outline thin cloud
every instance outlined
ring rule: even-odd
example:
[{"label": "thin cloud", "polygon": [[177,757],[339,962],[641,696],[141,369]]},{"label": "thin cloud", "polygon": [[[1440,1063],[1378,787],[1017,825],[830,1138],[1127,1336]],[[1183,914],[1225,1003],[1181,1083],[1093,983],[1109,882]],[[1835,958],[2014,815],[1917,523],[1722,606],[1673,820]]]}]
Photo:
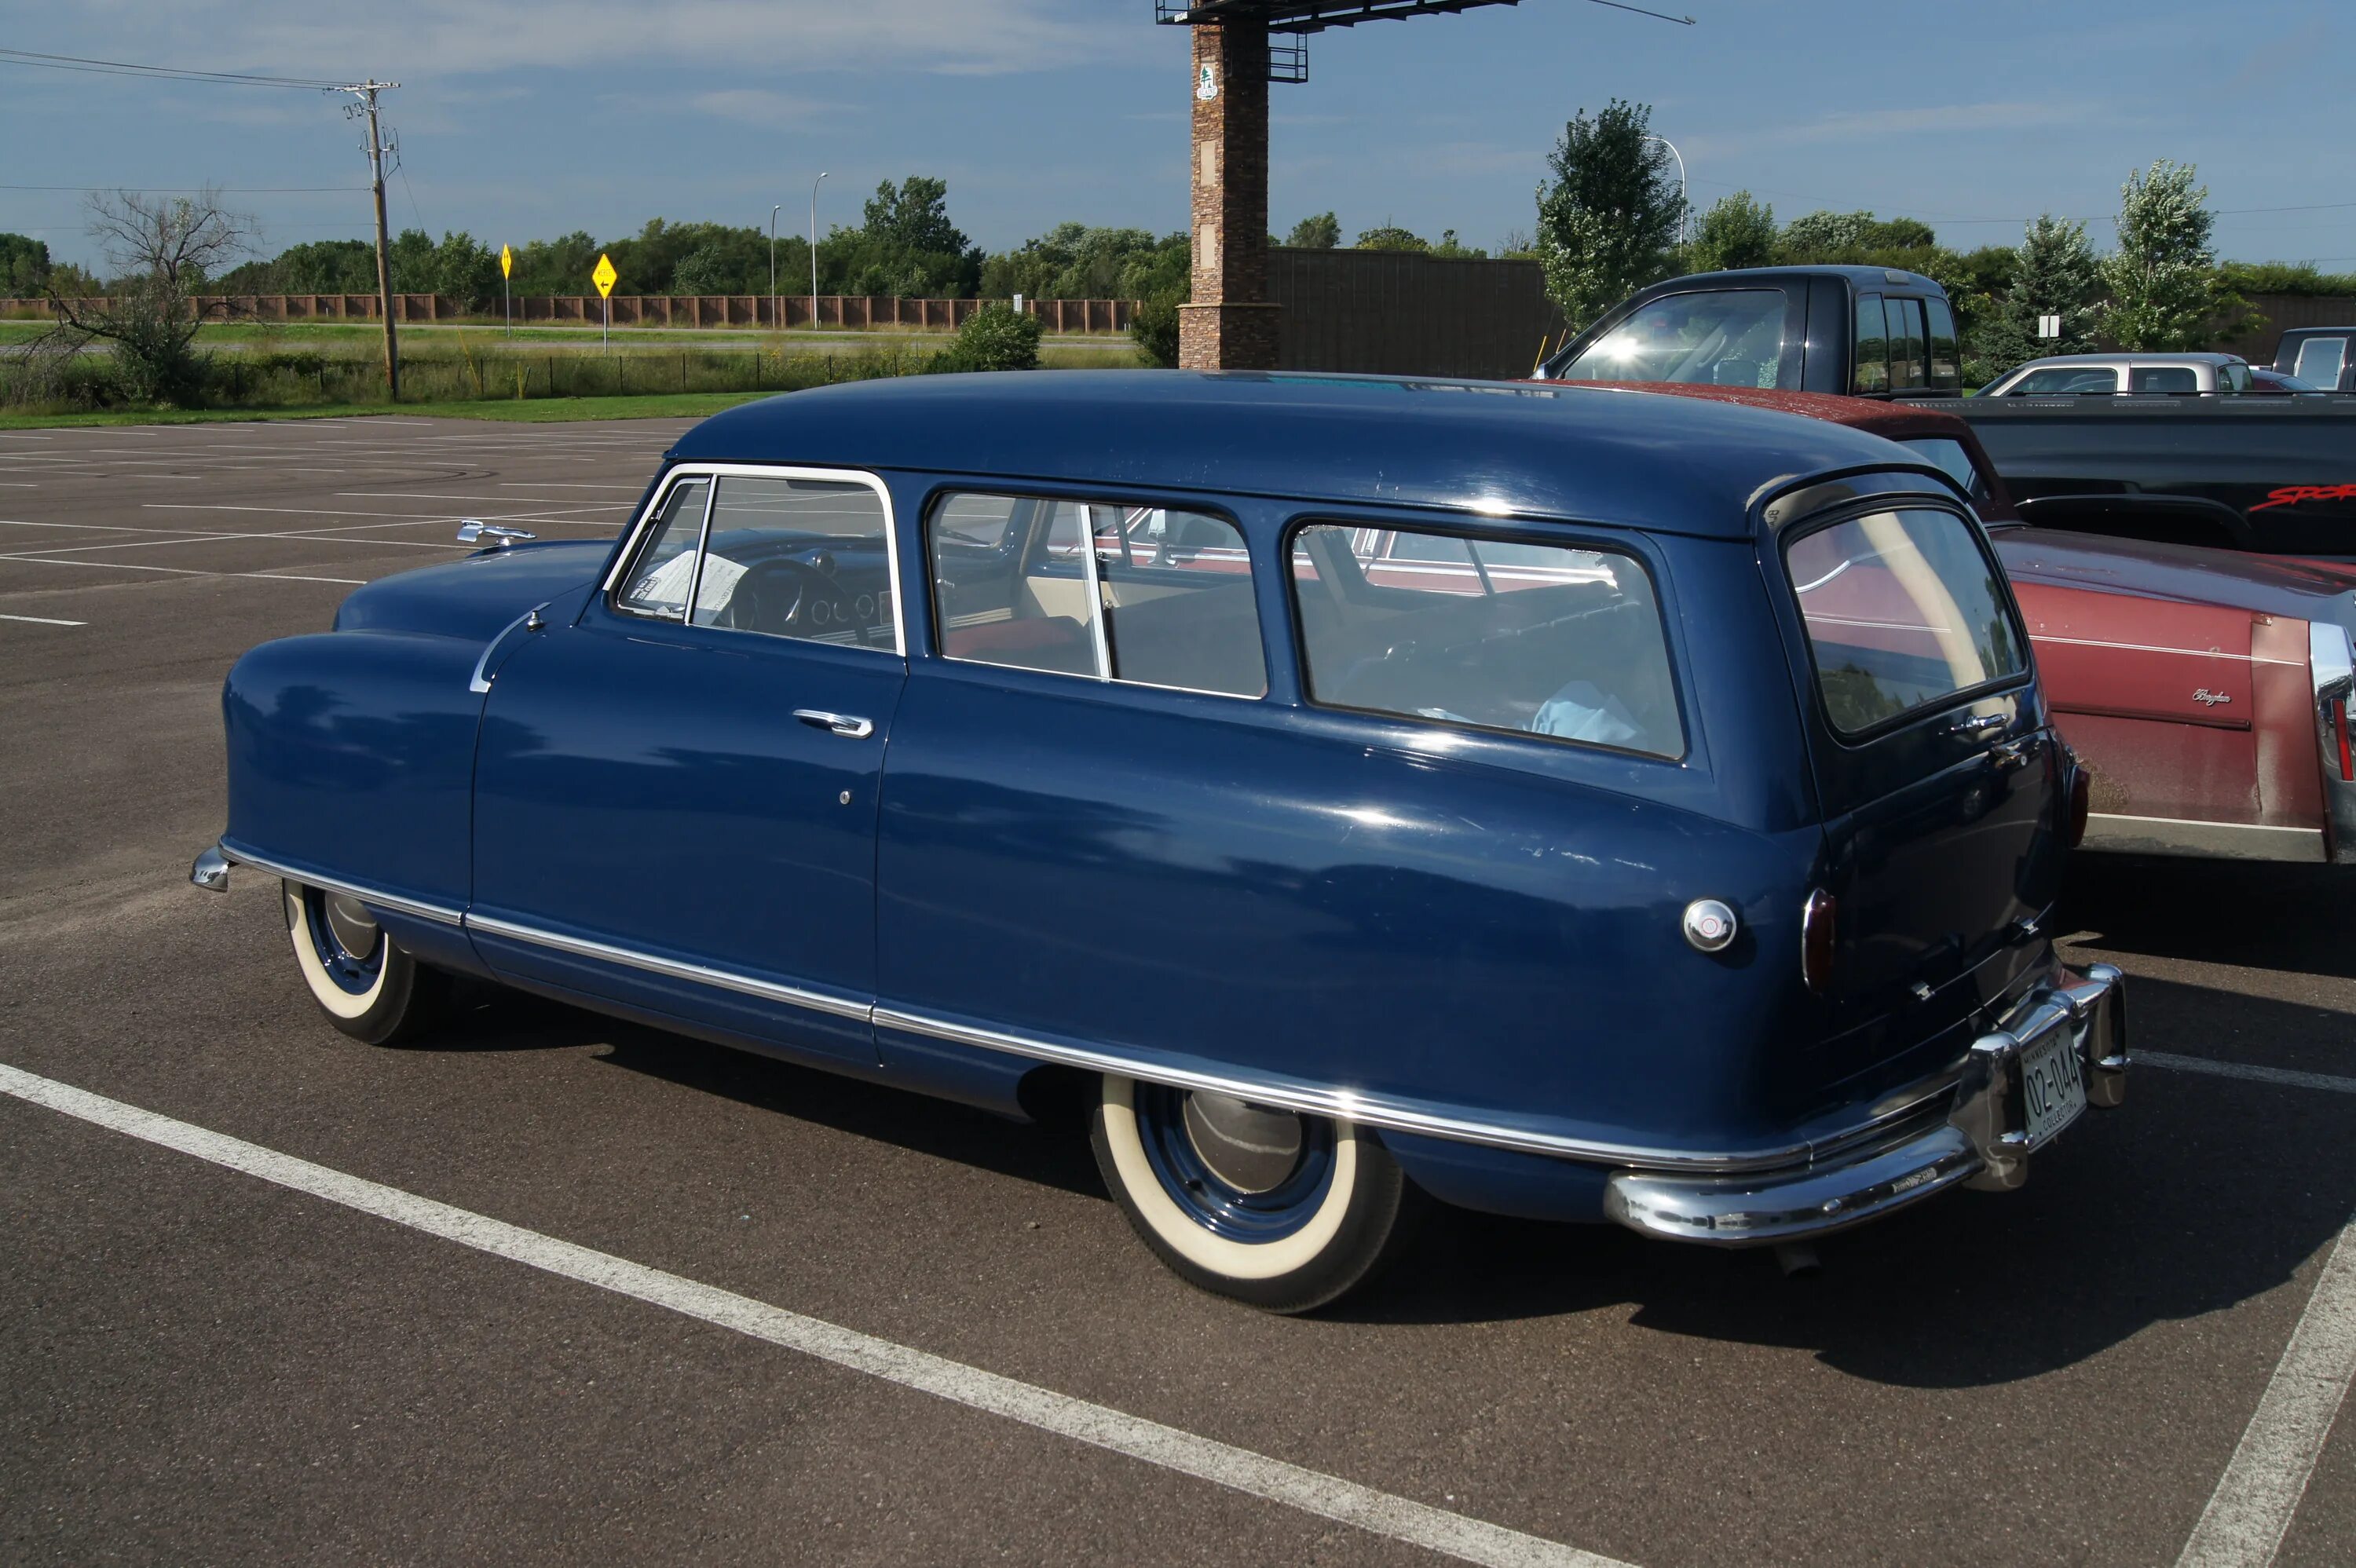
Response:
[{"label": "thin cloud", "polygon": [[1750,151],[1764,146],[1790,146],[1866,142],[1903,134],[1969,131],[1997,133],[2083,124],[2111,117],[2107,106],[2084,102],[2002,101],[1927,107],[1835,112],[1794,124],[1749,128],[1719,134],[1701,134],[1679,141],[1689,155]]},{"label": "thin cloud", "polygon": [[[284,70],[329,77],[434,72],[471,75],[506,70],[656,62],[730,66],[761,61],[778,70],[898,68],[971,75],[1043,69],[1151,51],[1152,27],[1131,8],[1112,9],[1083,0],[865,0],[856,6],[791,0],[687,0],[651,10],[635,0],[506,0],[489,7],[468,0],[414,0],[389,25],[381,5],[346,0],[85,0],[76,37],[126,59],[165,59],[206,69]],[[252,41],[224,48],[224,39]]]}]

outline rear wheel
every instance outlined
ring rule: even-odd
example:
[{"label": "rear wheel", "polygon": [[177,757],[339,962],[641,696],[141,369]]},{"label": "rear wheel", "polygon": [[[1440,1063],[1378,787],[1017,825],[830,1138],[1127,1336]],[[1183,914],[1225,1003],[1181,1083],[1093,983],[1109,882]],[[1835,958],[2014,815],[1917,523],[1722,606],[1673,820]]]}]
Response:
[{"label": "rear wheel", "polygon": [[1093,1121],[1092,1144],[1102,1176],[1139,1234],[1167,1266],[1204,1289],[1277,1312],[1306,1312],[1333,1302],[1374,1275],[1406,1242],[1419,1199],[1381,1143],[1352,1124],[1262,1106],[1231,1096],[1106,1076]]},{"label": "rear wheel", "polygon": [[284,911],[298,966],[316,1002],[338,1030],[369,1044],[394,1044],[414,1037],[439,1018],[447,990],[447,977],[420,964],[385,933],[359,900],[288,881],[283,884]]}]

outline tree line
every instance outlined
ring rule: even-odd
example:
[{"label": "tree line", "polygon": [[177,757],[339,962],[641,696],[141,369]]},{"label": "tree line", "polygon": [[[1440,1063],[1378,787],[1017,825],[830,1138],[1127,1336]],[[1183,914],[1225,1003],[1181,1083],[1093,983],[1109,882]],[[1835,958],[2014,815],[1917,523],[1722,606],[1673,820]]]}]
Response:
[{"label": "tree line", "polygon": [[[1537,232],[1529,252],[1544,268],[1547,289],[1576,328],[1637,289],[1678,274],[1788,264],[1856,264],[1905,269],[1938,281],[1956,306],[1967,359],[1983,379],[2029,357],[2092,349],[2098,336],[2131,351],[2207,347],[2218,321],[2233,319],[2251,293],[2356,293],[2356,276],[2324,274],[2309,265],[2219,263],[2213,251],[2214,217],[2194,166],[2162,159],[2129,175],[2122,188],[2114,249],[2097,254],[2083,223],[2045,213],[2027,222],[2021,242],[1958,251],[1941,245],[1932,226],[1911,218],[1879,219],[1871,211],[1815,211],[1779,225],[1772,208],[1743,190],[1721,197],[1695,219],[1677,187],[1668,155],[1649,133],[1650,107],[1615,100],[1593,116],[1582,110],[1567,123],[1549,157],[1550,178],[1537,189]],[[2038,336],[2040,316],[2060,317],[2059,338]],[[2264,322],[2244,316],[2238,330],[2252,331]]]}]

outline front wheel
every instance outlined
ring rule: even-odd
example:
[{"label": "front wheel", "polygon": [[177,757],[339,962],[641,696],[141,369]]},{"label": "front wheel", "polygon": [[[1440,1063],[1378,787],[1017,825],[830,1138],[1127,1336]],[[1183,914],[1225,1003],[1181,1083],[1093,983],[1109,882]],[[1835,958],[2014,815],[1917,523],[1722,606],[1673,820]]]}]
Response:
[{"label": "front wheel", "polygon": [[1381,1143],[1350,1123],[1274,1109],[1227,1095],[1183,1090],[1108,1074],[1093,1120],[1091,1143],[1103,1178],[1141,1237],[1165,1264],[1199,1287],[1269,1310],[1299,1314],[1329,1304],[1373,1276],[1406,1243],[1418,1196]]},{"label": "front wheel", "polygon": [[438,1019],[448,986],[444,975],[421,965],[385,933],[359,900],[288,881],[283,884],[285,914],[297,964],[314,999],[337,1030],[369,1044],[394,1044],[414,1037]]}]

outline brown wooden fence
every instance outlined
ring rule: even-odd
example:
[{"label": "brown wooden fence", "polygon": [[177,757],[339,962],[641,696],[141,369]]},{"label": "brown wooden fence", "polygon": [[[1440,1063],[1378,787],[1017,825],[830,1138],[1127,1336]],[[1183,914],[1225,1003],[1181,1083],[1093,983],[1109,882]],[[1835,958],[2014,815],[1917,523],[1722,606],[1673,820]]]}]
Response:
[{"label": "brown wooden fence", "polygon": [[[808,326],[812,321],[812,297],[806,295],[676,296],[615,295],[611,301],[614,325],[713,328],[773,326],[780,314],[787,327]],[[820,295],[815,300],[818,325],[855,328],[903,327],[925,330],[952,330],[989,302],[978,300]],[[198,295],[197,307],[241,319],[277,322],[376,319],[380,312],[375,294]],[[1045,331],[1057,334],[1126,333],[1136,305],[1127,300],[1025,300],[1025,313],[1036,315]],[[519,296],[513,301],[515,321],[531,324],[598,324],[602,318],[598,296]],[[427,323],[503,319],[500,305],[468,313],[454,299],[431,294],[402,293],[391,296],[395,322]],[[52,313],[43,299],[0,299],[0,316],[42,319]]]}]

